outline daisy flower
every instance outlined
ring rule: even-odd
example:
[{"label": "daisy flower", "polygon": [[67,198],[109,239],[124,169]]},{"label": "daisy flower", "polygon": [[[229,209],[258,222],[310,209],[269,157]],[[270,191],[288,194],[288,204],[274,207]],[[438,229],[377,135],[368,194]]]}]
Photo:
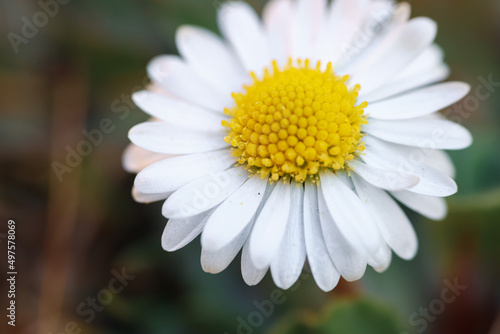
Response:
[{"label": "daisy flower", "polygon": [[218,10],[218,21],[223,38],[202,28],[185,25],[179,29],[175,39],[181,56],[168,55],[156,57],[148,66],[151,88],[133,95],[135,103],[153,118],[136,126],[128,133],[132,143],[123,156],[126,170],[137,174],[132,195],[139,202],[164,201],[162,213],[168,220],[162,239],[165,251],[177,251],[201,235],[201,265],[207,273],[220,273],[241,253],[241,271],[246,284],[255,285],[270,271],[277,286],[286,290],[296,282],[307,260],[316,283],[324,291],[333,290],[341,276],[348,281],[360,280],[368,265],[381,272],[388,268],[393,253],[408,261],[416,255],[418,244],[415,232],[399,203],[433,220],[443,219],[448,211],[444,198],[457,192],[452,161],[442,150],[464,149],[472,144],[472,137],[465,128],[443,118],[438,112],[463,98],[471,87],[461,82],[438,83],[448,76],[449,70],[443,61],[443,52],[434,42],[437,30],[436,22],[424,17],[410,19],[410,4],[383,0],[273,0],[265,6],[262,20],[248,4],[239,1],[223,3]]}]

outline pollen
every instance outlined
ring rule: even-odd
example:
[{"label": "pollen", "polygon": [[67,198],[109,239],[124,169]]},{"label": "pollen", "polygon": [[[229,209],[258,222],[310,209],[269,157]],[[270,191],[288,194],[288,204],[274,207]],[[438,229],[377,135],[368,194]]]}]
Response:
[{"label": "pollen", "polygon": [[315,177],[322,168],[334,170],[348,169],[348,163],[365,149],[360,125],[368,124],[363,110],[369,105],[365,102],[356,105],[358,95],[361,88],[358,84],[348,89],[349,76],[336,76],[330,62],[323,70],[320,61],[313,66],[309,60],[298,60],[294,61],[290,59],[285,67],[280,68],[277,62],[273,62],[271,68],[266,68],[260,80],[255,73],[251,72],[252,84],[243,87],[242,92],[232,94],[235,103],[233,108],[226,108],[225,112],[232,120],[222,122],[229,132],[225,139],[233,148],[233,155],[239,164],[245,165],[249,170],[273,181],[277,181],[281,178],[291,178],[303,183],[308,177]]}]

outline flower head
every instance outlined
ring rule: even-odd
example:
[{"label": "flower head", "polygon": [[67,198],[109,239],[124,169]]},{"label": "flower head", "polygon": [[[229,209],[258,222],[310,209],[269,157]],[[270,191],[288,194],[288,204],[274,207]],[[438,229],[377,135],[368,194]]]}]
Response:
[{"label": "flower head", "polygon": [[406,3],[396,4],[392,1],[336,0],[329,4],[324,0],[271,0],[264,9],[263,20],[245,2],[226,2],[219,8],[218,19],[224,39],[201,28],[181,27],[176,36],[181,56],[159,56],[147,68],[153,83],[152,88],[134,95],[136,104],[153,117],[151,121],[137,125],[129,133],[132,144],[124,154],[125,169],[138,173],[132,194],[138,202],[164,201],[163,214],[169,220],[162,238],[162,245],[166,251],[177,251],[201,234],[203,270],[212,273],[224,271],[242,249],[241,269],[245,283],[256,285],[270,269],[275,283],[282,288],[290,288],[298,278],[307,259],[318,286],[325,291],[333,290],[341,276],[350,281],[361,279],[368,264],[379,272],[389,268],[392,251],[403,259],[412,259],[417,251],[417,238],[411,223],[397,202],[431,219],[441,220],[447,214],[444,198],[457,192],[453,164],[442,150],[467,148],[473,141],[467,129],[440,117],[439,111],[463,98],[469,92],[469,85],[459,82],[441,83],[449,74],[442,52],[435,44],[436,24],[428,18],[410,19],[410,6]]},{"label": "flower head", "polygon": [[324,72],[321,68],[321,62],[317,61],[316,68],[311,68],[309,59],[302,62],[299,58],[295,67],[291,58],[282,71],[275,60],[272,72],[265,69],[262,81],[252,72],[253,84],[245,87],[245,93],[233,94],[235,105],[233,109],[226,109],[226,113],[233,118],[230,122],[224,121],[223,125],[229,129],[231,133],[224,139],[235,149],[233,155],[238,157],[238,163],[274,181],[289,177],[299,182],[304,182],[307,178],[316,176],[322,167],[337,170],[345,169],[347,162],[364,149],[362,141],[361,125],[366,124],[366,119],[363,115],[367,102],[355,107],[359,86],[349,90],[346,86],[349,76],[336,77],[330,62]]}]

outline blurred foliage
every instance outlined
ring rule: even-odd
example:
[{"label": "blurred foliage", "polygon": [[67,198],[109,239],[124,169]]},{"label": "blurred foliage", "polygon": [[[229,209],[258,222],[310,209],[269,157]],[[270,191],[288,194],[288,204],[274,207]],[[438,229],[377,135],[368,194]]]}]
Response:
[{"label": "blurred foliage", "polygon": [[395,315],[396,311],[380,304],[363,298],[353,300],[340,300],[335,302],[319,315],[312,313],[302,312],[304,314],[290,315],[279,323],[274,330],[268,332],[274,334],[352,334],[360,333],[383,334],[400,334],[405,327],[402,323]]}]

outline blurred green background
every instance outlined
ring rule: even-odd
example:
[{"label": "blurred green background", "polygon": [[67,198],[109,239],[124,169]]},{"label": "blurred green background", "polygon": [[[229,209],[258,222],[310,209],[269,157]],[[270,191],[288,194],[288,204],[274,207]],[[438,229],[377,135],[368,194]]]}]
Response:
[{"label": "blurred green background", "polygon": [[[431,222],[409,212],[420,238],[420,249],[416,260],[406,262],[396,258],[386,273],[377,275],[371,268],[360,282],[342,283],[328,295],[320,291],[310,277],[304,276],[294,290],[286,291],[271,308],[268,301],[278,294],[269,274],[258,287],[247,287],[241,278],[238,259],[221,275],[212,276],[203,272],[199,263],[199,241],[171,255],[161,249],[160,239],[166,220],[161,217],[161,204],[141,205],[132,200],[130,192],[134,177],[125,173],[121,165],[121,155],[128,142],[127,133],[132,126],[148,118],[143,112],[127,105],[130,94],[147,84],[145,68],[150,58],[163,53],[177,53],[174,40],[176,26],[193,23],[217,31],[215,15],[218,2],[197,0],[74,0],[60,6],[59,12],[15,53],[8,38],[9,31],[21,35],[22,17],[30,18],[42,9],[36,1],[2,0],[0,4],[0,188],[0,237],[3,269],[7,218],[17,222],[17,327],[7,327],[4,313],[0,327],[2,333],[176,333],[316,333],[369,334],[434,333],[500,334],[500,148],[500,86],[476,110],[458,117],[473,133],[476,143],[468,150],[452,153],[458,172],[459,193],[449,199],[450,214],[444,222]],[[453,70],[451,79],[469,82],[474,90],[481,84],[480,77],[500,82],[500,2],[496,0],[412,0],[413,16],[429,16],[439,23],[438,43],[446,50],[446,60]],[[112,120],[113,128],[82,162],[59,182],[50,165],[55,161],[64,162],[68,145],[73,148],[83,139],[82,131],[96,129],[105,118]],[[89,298],[103,297],[115,271],[123,269],[134,277],[121,292],[107,297],[105,306],[92,314],[85,305]],[[450,303],[440,302],[444,290],[455,281],[467,287]],[[250,2],[260,13],[266,1],[256,0]],[[457,118],[459,106],[444,112],[451,118]],[[7,305],[2,278],[2,310]],[[115,107],[125,107],[125,111],[117,113]]]}]

